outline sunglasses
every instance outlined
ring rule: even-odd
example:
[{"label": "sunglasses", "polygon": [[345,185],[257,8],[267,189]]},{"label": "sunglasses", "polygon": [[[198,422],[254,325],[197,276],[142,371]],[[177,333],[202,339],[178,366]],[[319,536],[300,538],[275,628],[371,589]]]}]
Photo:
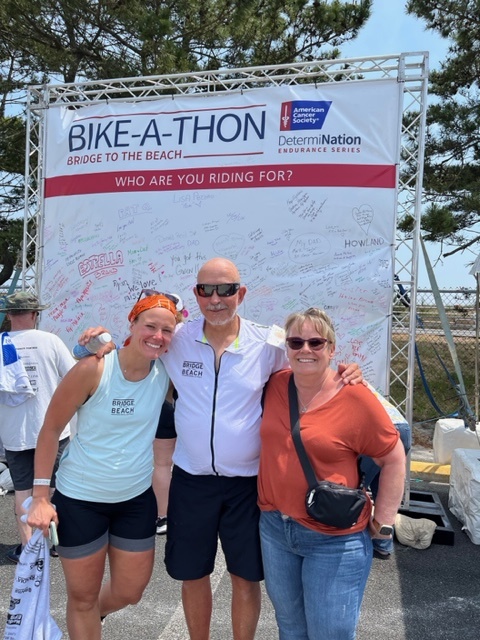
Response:
[{"label": "sunglasses", "polygon": [[211,297],[215,291],[219,297],[230,297],[236,294],[240,287],[240,283],[226,283],[222,284],[196,284],[196,291],[200,297]]},{"label": "sunglasses", "polygon": [[319,338],[303,339],[299,337],[290,337],[286,338],[286,342],[289,348],[295,351],[302,349],[307,342],[309,348],[314,351],[318,351],[323,349],[327,343],[331,342],[324,338]]},{"label": "sunglasses", "polygon": [[161,295],[165,297],[174,303],[178,311],[181,311],[183,308],[182,300],[178,295],[169,293],[159,292],[155,290],[151,289],[142,289],[137,300],[137,304],[143,296],[148,297],[155,295]]}]

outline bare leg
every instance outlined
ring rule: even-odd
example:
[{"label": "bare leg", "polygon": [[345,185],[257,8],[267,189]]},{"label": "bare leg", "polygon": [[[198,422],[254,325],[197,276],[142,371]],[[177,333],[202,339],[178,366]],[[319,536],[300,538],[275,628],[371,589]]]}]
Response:
[{"label": "bare leg", "polygon": [[212,595],[209,575],[197,580],[184,581],[182,587],[182,596],[183,606],[190,638],[192,640],[209,640],[210,632],[210,625],[212,610]]},{"label": "bare leg", "polygon": [[27,513],[22,507],[22,504],[28,497],[32,495],[32,489],[27,490],[15,491],[15,500],[14,504],[17,526],[20,536],[22,546],[25,546],[28,541],[31,537],[32,533],[31,527],[26,523],[21,521],[21,516]]},{"label": "bare leg", "polygon": [[110,613],[139,602],[152,574],[154,561],[154,549],[138,552],[124,551],[109,545],[108,553],[110,572],[110,579],[102,585],[99,597],[99,615],[104,616]]},{"label": "bare leg", "polygon": [[100,640],[101,634],[100,613],[98,599],[104,573],[107,544],[103,549],[86,558],[70,559],[61,558],[62,565],[65,576],[67,589],[67,627],[70,640]]},{"label": "bare leg", "polygon": [[171,478],[172,457],[176,441],[175,437],[170,439],[155,439],[153,444],[154,458],[154,468],[152,482],[153,489],[157,500],[158,517],[165,517],[167,513],[168,497]]},{"label": "bare leg", "polygon": [[248,581],[230,573],[232,584],[232,620],[233,636],[234,640],[253,640],[254,638],[260,614],[261,604],[261,591],[259,582]]}]

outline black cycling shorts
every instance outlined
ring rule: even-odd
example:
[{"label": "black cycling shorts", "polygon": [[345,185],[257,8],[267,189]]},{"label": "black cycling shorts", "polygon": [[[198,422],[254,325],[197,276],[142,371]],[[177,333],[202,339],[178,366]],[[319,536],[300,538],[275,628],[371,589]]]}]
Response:
[{"label": "black cycling shorts", "polygon": [[213,572],[219,537],[225,555],[227,570],[232,574],[253,582],[263,580],[263,570],[259,534],[259,509],[257,505],[257,477],[231,477],[208,475],[192,475],[174,465],[170,490],[167,517],[168,522],[165,561],[167,571],[172,578],[179,580],[190,580],[199,579]]},{"label": "black cycling shorts", "polygon": [[56,490],[51,500],[57,510],[59,521],[58,531],[59,543],[57,549],[60,556],[70,559],[86,557],[95,553],[108,544],[121,550],[136,552],[149,550],[155,547],[157,509],[156,498],[151,486],[146,492],[129,500],[115,503],[99,503],[71,498]]}]

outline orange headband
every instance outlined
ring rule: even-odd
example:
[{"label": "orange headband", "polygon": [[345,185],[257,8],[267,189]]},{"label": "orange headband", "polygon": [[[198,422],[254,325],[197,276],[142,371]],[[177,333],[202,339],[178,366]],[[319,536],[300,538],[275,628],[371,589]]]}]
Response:
[{"label": "orange headband", "polygon": [[176,318],[177,314],[176,304],[164,295],[158,294],[160,295],[154,295],[143,298],[136,303],[128,315],[128,321],[132,322],[143,312],[149,309],[156,308],[163,308],[171,312]]}]

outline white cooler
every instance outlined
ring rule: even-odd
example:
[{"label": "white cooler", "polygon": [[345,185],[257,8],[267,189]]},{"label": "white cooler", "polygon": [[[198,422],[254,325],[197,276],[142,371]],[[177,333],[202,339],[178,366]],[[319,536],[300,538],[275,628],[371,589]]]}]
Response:
[{"label": "white cooler", "polygon": [[452,455],[448,505],[450,510],[464,526],[463,527],[469,537],[474,544],[480,544],[480,451],[476,450],[456,448]]},{"label": "white cooler", "polygon": [[450,464],[453,452],[456,448],[471,449],[476,449],[480,450],[480,423],[477,423],[477,432],[473,431],[465,427],[463,419],[448,419],[444,418],[437,421],[435,427],[433,439],[433,444],[434,462],[441,464]]}]

